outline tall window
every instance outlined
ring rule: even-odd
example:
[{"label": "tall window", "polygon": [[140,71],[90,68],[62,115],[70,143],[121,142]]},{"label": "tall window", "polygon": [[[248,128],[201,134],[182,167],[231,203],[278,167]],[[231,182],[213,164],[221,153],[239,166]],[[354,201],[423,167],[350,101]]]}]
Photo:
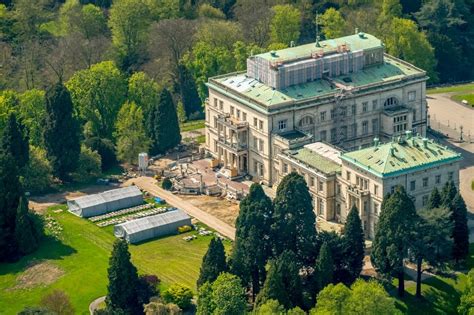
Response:
[{"label": "tall window", "polygon": [[362,126],[362,132],[364,135],[368,134],[369,131],[367,130],[369,129],[368,126],[368,121],[363,121]]},{"label": "tall window", "polygon": [[320,119],[321,121],[325,121],[326,117],[326,111],[324,111],[320,113]]},{"label": "tall window", "polygon": [[331,140],[332,142],[336,141],[337,137],[337,132],[336,128],[332,128],[330,132],[331,132]]},{"label": "tall window", "polygon": [[374,134],[378,133],[379,126],[378,119],[372,119],[372,130]]},{"label": "tall window", "polygon": [[363,113],[366,113],[368,110],[368,102],[363,102],[362,105],[362,109]]},{"label": "tall window", "polygon": [[372,103],[372,109],[375,110],[378,108],[378,100],[373,100]]},{"label": "tall window", "polygon": [[278,127],[279,131],[284,131],[287,127],[287,119],[283,120],[278,121]]},{"label": "tall window", "polygon": [[408,92],[408,101],[415,101],[416,97],[416,91],[412,91]]},{"label": "tall window", "polygon": [[427,187],[428,185],[428,177],[424,177],[426,178],[423,178],[423,187]]},{"label": "tall window", "polygon": [[351,106],[351,111],[352,115],[355,115],[356,113],[356,105],[355,104]]},{"label": "tall window", "polygon": [[321,132],[320,130],[320,141],[327,141],[327,132],[326,130],[322,130]]},{"label": "tall window", "polygon": [[331,109],[330,112],[330,118],[333,119],[335,118],[335,109]]},{"label": "tall window", "polygon": [[398,104],[398,100],[394,97],[391,97],[387,99],[384,103],[384,107],[394,106]]},{"label": "tall window", "polygon": [[351,132],[353,137],[356,137],[357,135],[357,123],[355,123],[351,125]]}]

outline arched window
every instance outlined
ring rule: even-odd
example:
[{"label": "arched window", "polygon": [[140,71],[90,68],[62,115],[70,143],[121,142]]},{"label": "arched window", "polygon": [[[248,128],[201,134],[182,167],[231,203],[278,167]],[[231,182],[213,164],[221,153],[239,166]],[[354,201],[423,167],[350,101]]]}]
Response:
[{"label": "arched window", "polygon": [[398,105],[398,101],[396,97],[391,97],[387,99],[386,100],[384,103],[384,107],[394,106]]},{"label": "arched window", "polygon": [[301,127],[305,127],[310,126],[314,124],[314,121],[312,117],[310,116],[305,116],[299,121],[298,126]]}]

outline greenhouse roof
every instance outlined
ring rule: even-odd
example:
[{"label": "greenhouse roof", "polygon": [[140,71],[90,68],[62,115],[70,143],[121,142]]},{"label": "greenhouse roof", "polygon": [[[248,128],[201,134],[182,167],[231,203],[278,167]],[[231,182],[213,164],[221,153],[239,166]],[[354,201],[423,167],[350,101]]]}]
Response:
[{"label": "greenhouse roof", "polygon": [[132,185],[132,186],[111,190],[96,194],[89,195],[80,197],[73,200],[80,208],[87,208],[122,199],[132,197],[141,196],[142,194],[140,190],[137,186]]},{"label": "greenhouse roof", "polygon": [[131,234],[161,226],[162,226],[179,221],[184,220],[190,219],[190,216],[183,211],[179,209],[174,209],[161,214],[146,217],[130,221],[116,225],[116,227],[121,227],[127,234]]}]

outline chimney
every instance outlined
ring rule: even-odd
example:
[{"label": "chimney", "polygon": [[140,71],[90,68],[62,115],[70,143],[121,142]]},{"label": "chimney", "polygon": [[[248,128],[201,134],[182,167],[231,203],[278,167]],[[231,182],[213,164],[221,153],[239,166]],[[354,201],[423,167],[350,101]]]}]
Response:
[{"label": "chimney", "polygon": [[427,138],[423,138],[422,140],[423,144],[423,147],[426,148],[428,147],[428,139]]},{"label": "chimney", "polygon": [[378,147],[379,143],[379,138],[376,137],[373,139],[374,143],[374,147]]},{"label": "chimney", "polygon": [[406,140],[408,140],[412,138],[412,131],[410,130],[406,130],[408,131],[405,131]]}]

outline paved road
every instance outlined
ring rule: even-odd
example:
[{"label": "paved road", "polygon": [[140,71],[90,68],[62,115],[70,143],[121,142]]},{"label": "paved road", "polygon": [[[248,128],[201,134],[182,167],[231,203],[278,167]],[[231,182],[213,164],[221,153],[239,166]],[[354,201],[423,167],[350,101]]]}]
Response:
[{"label": "paved road", "polygon": [[155,196],[158,196],[165,199],[167,203],[184,211],[204,224],[215,230],[219,233],[233,240],[235,239],[235,228],[198,208],[190,203],[167,191],[156,185],[156,180],[149,177],[140,177],[129,181],[128,183],[133,183],[141,189],[146,191]]},{"label": "paved road", "polygon": [[448,125],[453,128],[458,128],[461,124],[464,128],[464,135],[467,136],[470,132],[470,136],[474,136],[474,109],[461,105],[458,103],[451,100],[449,94],[433,94],[427,96],[427,100],[429,108],[429,113],[431,117],[445,125]]},{"label": "paved road", "polygon": [[98,308],[99,304],[100,304],[105,301],[106,296],[101,296],[103,297],[100,297],[91,302],[91,304],[89,306],[89,311],[91,315],[93,315],[95,310]]}]

